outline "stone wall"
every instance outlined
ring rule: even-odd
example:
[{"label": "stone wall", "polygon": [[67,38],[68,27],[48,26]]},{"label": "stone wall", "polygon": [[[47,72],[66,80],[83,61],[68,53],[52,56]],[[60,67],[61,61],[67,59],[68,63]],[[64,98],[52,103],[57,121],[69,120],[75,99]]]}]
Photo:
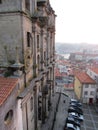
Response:
[{"label": "stone wall", "polygon": [[0,58],[1,64],[3,60],[4,62],[5,56],[6,58],[4,47],[5,45],[7,48],[8,53],[7,51],[8,60],[15,60],[16,58],[16,52],[15,52],[16,50],[15,49],[17,45],[19,48],[19,54],[22,55],[22,36],[21,29],[22,31],[21,26],[21,19],[19,14],[7,14],[5,15],[0,15]]}]

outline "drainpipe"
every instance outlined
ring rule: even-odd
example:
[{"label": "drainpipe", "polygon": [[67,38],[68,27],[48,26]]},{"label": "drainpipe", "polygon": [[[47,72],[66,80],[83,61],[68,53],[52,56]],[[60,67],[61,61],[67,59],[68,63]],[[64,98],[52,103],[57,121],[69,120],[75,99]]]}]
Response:
[{"label": "drainpipe", "polygon": [[[21,32],[22,39],[21,37],[22,43],[22,52],[23,56],[22,54],[23,61],[23,64],[25,64],[24,55],[24,42],[23,35],[24,37],[23,32],[23,16],[22,13],[20,17],[21,19],[21,26],[22,34]],[[26,89],[26,76],[25,67],[23,68],[24,78],[24,85]],[[22,1],[20,1],[20,12],[22,12]]]}]

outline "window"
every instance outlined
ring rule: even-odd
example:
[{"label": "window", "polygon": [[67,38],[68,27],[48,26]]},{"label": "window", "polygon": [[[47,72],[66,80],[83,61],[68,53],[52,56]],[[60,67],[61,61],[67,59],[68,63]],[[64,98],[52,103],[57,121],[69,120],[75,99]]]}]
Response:
[{"label": "window", "polygon": [[96,87],[94,85],[90,85],[92,86],[90,87],[94,89]]},{"label": "window", "polygon": [[13,115],[13,110],[9,110],[11,111],[7,111],[9,112],[5,115],[4,122],[6,125],[10,123],[12,119]]},{"label": "window", "polygon": [[86,91],[85,90],[84,95],[88,95],[88,91]]},{"label": "window", "polygon": [[30,47],[30,38],[31,40],[30,32],[27,32],[27,47]]},{"label": "window", "polygon": [[92,91],[91,90],[90,95],[94,95],[94,91]]},{"label": "window", "polygon": [[38,62],[38,72],[40,69],[40,59],[39,54],[37,58]]},{"label": "window", "polygon": [[25,5],[26,9],[30,11],[30,0],[25,0]]},{"label": "window", "polygon": [[39,48],[39,35],[37,35],[37,48]]},{"label": "window", "polygon": [[88,88],[90,86],[87,84],[85,84],[85,88]]},{"label": "window", "polygon": [[30,106],[32,112],[33,109],[33,97],[31,97],[30,102]]},{"label": "window", "polygon": [[44,50],[44,60],[46,60],[46,52]]}]

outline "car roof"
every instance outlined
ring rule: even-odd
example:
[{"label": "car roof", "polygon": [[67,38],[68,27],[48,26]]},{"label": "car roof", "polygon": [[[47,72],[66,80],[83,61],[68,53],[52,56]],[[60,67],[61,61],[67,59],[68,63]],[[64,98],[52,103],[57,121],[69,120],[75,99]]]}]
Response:
[{"label": "car roof", "polygon": [[70,112],[69,114],[76,116],[79,114],[75,112]]},{"label": "car roof", "polygon": [[74,127],[74,125],[70,123],[67,123],[67,127]]},{"label": "car roof", "polygon": [[67,119],[70,120],[74,120],[74,118],[68,116]]},{"label": "car roof", "polygon": [[75,101],[79,101],[75,99],[71,99],[70,101],[74,102]]}]

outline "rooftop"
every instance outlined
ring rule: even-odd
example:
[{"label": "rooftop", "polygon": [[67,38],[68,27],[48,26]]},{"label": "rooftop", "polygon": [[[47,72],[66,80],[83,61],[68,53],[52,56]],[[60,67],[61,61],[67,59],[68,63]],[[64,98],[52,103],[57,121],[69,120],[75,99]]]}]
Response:
[{"label": "rooftop", "polygon": [[14,78],[9,78],[1,77],[0,75],[0,107],[2,105],[7,98],[11,93],[15,87],[18,81],[18,79]]},{"label": "rooftop", "polygon": [[75,75],[81,83],[90,84],[95,84],[95,81],[91,78],[84,72],[76,72]]},{"label": "rooftop", "polygon": [[97,68],[95,67],[91,67],[90,69],[97,74],[98,74],[98,66]]}]

